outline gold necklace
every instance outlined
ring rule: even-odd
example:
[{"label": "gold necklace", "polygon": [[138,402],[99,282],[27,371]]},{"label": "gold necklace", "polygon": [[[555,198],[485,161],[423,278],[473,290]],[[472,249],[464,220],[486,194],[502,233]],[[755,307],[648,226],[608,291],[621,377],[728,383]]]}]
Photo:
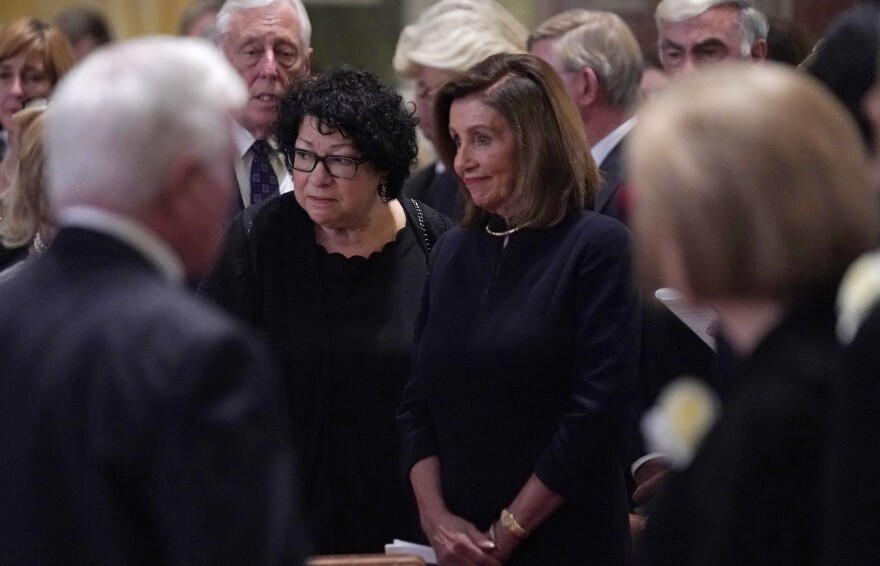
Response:
[{"label": "gold necklace", "polygon": [[520,230],[529,226],[532,222],[527,222],[521,225],[504,231],[498,232],[491,230],[488,226],[488,224],[483,227],[486,233],[492,236],[499,237],[506,237],[515,233]]}]

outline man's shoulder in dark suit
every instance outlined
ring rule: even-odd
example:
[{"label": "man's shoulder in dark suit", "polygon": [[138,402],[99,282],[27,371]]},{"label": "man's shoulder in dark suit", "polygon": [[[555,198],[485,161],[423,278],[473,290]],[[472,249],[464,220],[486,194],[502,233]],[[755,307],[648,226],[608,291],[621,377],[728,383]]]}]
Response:
[{"label": "man's shoulder in dark suit", "polygon": [[236,323],[182,287],[166,281],[139,253],[112,238],[81,230],[63,230],[50,250],[0,289],[5,299],[0,306],[0,356],[5,366],[0,381],[0,443],[6,465],[0,469],[0,489],[7,504],[0,511],[0,543],[0,563],[127,563],[136,564],[189,563],[299,563],[302,546],[294,512],[292,459],[274,371],[263,348]]}]

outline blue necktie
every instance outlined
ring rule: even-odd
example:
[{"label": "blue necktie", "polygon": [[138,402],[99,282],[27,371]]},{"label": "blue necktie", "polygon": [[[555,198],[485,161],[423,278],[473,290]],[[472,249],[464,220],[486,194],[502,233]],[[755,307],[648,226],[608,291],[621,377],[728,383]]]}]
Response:
[{"label": "blue necktie", "polygon": [[250,205],[269,198],[279,192],[278,180],[269,160],[269,156],[270,146],[265,140],[256,140],[252,146],[253,158],[250,171],[251,193]]}]

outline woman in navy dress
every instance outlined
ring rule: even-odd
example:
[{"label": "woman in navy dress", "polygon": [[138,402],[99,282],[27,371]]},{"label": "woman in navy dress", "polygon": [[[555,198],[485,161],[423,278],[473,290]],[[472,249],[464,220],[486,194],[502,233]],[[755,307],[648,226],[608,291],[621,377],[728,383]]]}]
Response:
[{"label": "woman in navy dress", "polygon": [[418,505],[422,526],[442,564],[625,564],[628,560],[627,506],[619,455],[637,359],[639,310],[631,279],[629,231],[611,217],[583,210],[599,183],[578,115],[554,69],[530,55],[503,54],[490,57],[448,83],[438,92],[435,105],[435,141],[443,159],[460,183],[466,210],[463,225],[443,235],[432,253],[415,341],[413,371],[397,418],[403,434],[405,462]]}]

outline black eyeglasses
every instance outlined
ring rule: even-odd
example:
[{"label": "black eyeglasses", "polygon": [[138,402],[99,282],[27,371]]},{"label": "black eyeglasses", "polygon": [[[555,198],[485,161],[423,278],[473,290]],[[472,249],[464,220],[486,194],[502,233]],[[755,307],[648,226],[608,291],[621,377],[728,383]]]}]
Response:
[{"label": "black eyeglasses", "polygon": [[311,172],[316,168],[317,164],[323,162],[326,170],[333,177],[341,179],[350,179],[354,177],[360,164],[366,162],[367,158],[356,159],[349,157],[333,155],[319,156],[313,152],[298,148],[283,150],[287,169],[305,172]]}]

